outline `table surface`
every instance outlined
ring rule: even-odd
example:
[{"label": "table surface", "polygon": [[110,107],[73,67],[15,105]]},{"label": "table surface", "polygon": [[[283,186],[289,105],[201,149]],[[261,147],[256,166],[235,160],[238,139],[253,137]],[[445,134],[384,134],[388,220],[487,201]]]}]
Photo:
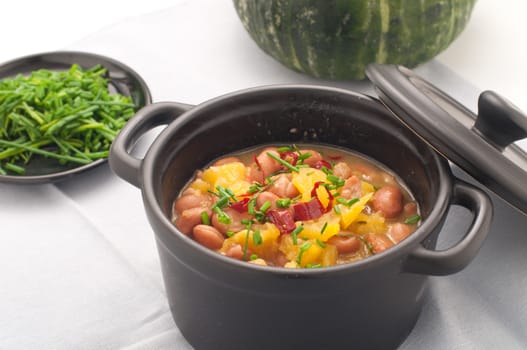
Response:
[{"label": "table surface", "polygon": [[[165,296],[153,234],[145,216],[139,190],[117,177],[106,165],[62,183],[32,186],[0,184],[0,269],[3,279],[0,288],[0,349],[190,349],[172,320]],[[81,11],[63,2],[50,0],[45,2],[12,2],[4,9],[0,29],[3,34],[0,61],[38,52],[65,49],[89,51],[110,56],[124,62],[140,73],[150,86],[155,101],[170,100],[195,104],[228,92],[252,86],[277,83],[314,83],[340,86],[372,94],[371,86],[365,82],[336,82],[317,80],[289,71],[261,52],[248,37],[235,15],[229,0],[152,0],[139,4],[94,0]],[[496,210],[493,226],[485,244],[474,261],[463,272],[447,277],[431,277],[422,313],[416,326],[400,349],[479,349],[488,348],[525,349],[527,345],[527,303],[524,296],[527,285],[527,245],[526,218],[492,195]],[[527,4],[521,0],[494,1],[480,0],[468,27],[452,46],[434,60],[416,70],[473,110],[480,90],[493,89],[506,96],[521,108],[527,110],[526,86],[527,82],[527,49],[524,45],[525,23],[520,16],[527,10]],[[458,208],[453,208],[440,242],[445,248],[462,233],[471,216]],[[457,175],[472,181],[456,168]]]}]

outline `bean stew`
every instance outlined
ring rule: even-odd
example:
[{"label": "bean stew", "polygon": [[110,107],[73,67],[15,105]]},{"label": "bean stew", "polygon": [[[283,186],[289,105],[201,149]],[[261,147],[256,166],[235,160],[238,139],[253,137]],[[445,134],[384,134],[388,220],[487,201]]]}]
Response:
[{"label": "bean stew", "polygon": [[226,256],[256,264],[292,268],[316,268],[352,262],[382,252],[403,240],[415,230],[421,220],[418,205],[401,180],[378,163],[363,156],[343,149],[318,145],[287,146],[266,146],[221,158],[202,170],[198,170],[193,178],[173,203],[173,222],[179,230],[204,246]]}]

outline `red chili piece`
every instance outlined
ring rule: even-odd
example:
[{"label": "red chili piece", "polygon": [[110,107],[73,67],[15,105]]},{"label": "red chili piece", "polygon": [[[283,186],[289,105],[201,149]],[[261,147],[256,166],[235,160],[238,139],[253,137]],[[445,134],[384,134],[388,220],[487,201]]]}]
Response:
[{"label": "red chili piece", "polygon": [[313,167],[317,169],[322,169],[320,168],[324,167],[328,169],[331,169],[332,167],[332,165],[328,162],[324,160],[320,160],[316,162]]},{"label": "red chili piece", "polygon": [[324,209],[318,198],[315,197],[308,202],[295,204],[293,207],[294,213],[294,219],[297,221],[303,221],[316,219],[320,217],[324,214]]},{"label": "red chili piece", "polygon": [[298,154],[298,153],[290,151],[286,151],[288,152],[284,152],[280,153],[281,160],[282,159],[288,161],[291,165],[295,166],[297,164],[299,155]]},{"label": "red chili piece", "polygon": [[267,216],[271,223],[275,224],[279,229],[281,234],[291,233],[296,227],[293,217],[289,210],[278,210],[274,209],[267,211]]},{"label": "red chili piece", "polygon": [[248,198],[244,198],[239,201],[231,204],[230,203],[230,208],[231,208],[241,213],[247,212],[248,210],[248,202],[251,200]]},{"label": "red chili piece", "polygon": [[[324,186],[322,186],[324,183],[323,181],[317,181],[319,182],[315,182],[314,186],[311,192],[311,197],[316,198],[318,199],[317,192],[318,187],[320,187],[320,186],[324,187],[325,191],[328,193],[329,203],[327,207],[328,208],[325,208],[324,212],[327,212],[332,209],[332,202],[334,198],[330,191]],[[320,202],[320,201],[318,202],[322,205]]]}]

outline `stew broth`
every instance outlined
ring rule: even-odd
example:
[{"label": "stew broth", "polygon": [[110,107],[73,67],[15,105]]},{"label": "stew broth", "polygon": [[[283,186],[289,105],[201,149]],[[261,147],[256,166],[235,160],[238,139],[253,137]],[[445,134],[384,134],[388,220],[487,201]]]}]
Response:
[{"label": "stew broth", "polygon": [[198,171],[174,202],[173,209],[173,221],[178,229],[204,246],[226,256],[256,264],[293,268],[314,268],[352,262],[382,252],[403,240],[415,230],[421,220],[418,205],[401,180],[380,164],[361,155],[339,148],[317,145],[295,146],[265,146],[220,158],[207,167]]}]

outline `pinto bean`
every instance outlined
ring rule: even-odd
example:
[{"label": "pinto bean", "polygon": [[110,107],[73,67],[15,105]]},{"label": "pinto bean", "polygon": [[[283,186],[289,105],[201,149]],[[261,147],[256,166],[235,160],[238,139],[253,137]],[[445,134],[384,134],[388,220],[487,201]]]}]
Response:
[{"label": "pinto bean", "polygon": [[369,234],[367,238],[367,243],[371,244],[373,252],[377,254],[393,246],[394,244],[386,235],[382,234]]},{"label": "pinto bean", "polygon": [[388,234],[394,243],[398,243],[403,240],[412,233],[413,229],[411,226],[403,223],[395,223],[391,225],[390,226],[388,230]]},{"label": "pinto bean", "polygon": [[194,208],[186,209],[179,214],[176,219],[175,222],[176,227],[183,233],[189,235],[192,231],[195,226],[201,224],[201,213],[205,211],[211,216],[211,210],[207,208],[196,207]]},{"label": "pinto bean", "polygon": [[[242,246],[239,244],[234,244],[226,250],[225,255],[232,258],[239,260],[243,260],[244,255],[244,251]],[[253,253],[248,249],[247,248],[246,254],[246,258],[250,257]]]},{"label": "pinto bean", "polygon": [[270,201],[271,205],[269,209],[277,209],[277,205],[276,202],[280,197],[273,193],[268,191],[264,191],[257,196],[256,200],[256,204],[259,209],[265,202]]},{"label": "pinto bean", "polygon": [[244,229],[245,225],[241,223],[242,220],[251,218],[248,213],[241,213],[234,209],[230,208],[226,208],[222,210],[229,216],[231,222],[228,224],[221,223],[218,219],[218,216],[215,212],[212,216],[212,220],[211,221],[213,226],[221,233],[225,234],[229,231],[238,232]]},{"label": "pinto bean", "polygon": [[374,210],[380,212],[384,217],[389,218],[394,218],[402,212],[403,206],[403,198],[401,190],[397,186],[387,185],[382,187],[378,190],[374,194],[372,202]]},{"label": "pinto bean", "polygon": [[213,166],[219,166],[231,163],[237,162],[241,162],[241,160],[237,157],[235,157],[231,156],[233,157],[228,157],[222,158],[213,163]]},{"label": "pinto bean", "polygon": [[352,171],[348,164],[344,162],[339,162],[334,165],[333,169],[333,173],[334,175],[344,179],[348,179],[352,174]]},{"label": "pinto bean", "polygon": [[223,235],[215,228],[211,226],[201,224],[197,224],[192,230],[195,240],[204,246],[212,250],[216,250],[221,248],[225,239]]},{"label": "pinto bean", "polygon": [[269,191],[275,194],[279,197],[283,198],[287,197],[288,198],[292,198],[298,195],[299,193],[295,186],[293,184],[290,178],[290,174],[281,174],[275,178],[273,184],[269,187]]},{"label": "pinto bean", "polygon": [[361,247],[361,241],[357,237],[351,236],[341,236],[337,235],[332,237],[328,241],[328,243],[333,245],[336,247],[339,254],[348,254],[357,252]]},{"label": "pinto bean", "polygon": [[247,181],[251,183],[255,182],[262,183],[264,182],[265,178],[265,177],[262,171],[258,168],[256,164],[253,164],[247,168]]},{"label": "pinto bean", "polygon": [[415,202],[409,202],[405,204],[403,208],[403,213],[407,216],[412,216],[416,214],[417,214],[417,203]]},{"label": "pinto bean", "polygon": [[260,153],[256,158],[261,171],[262,171],[264,176],[266,177],[270,175],[280,169],[282,165],[279,162],[267,155],[268,152],[274,155],[279,158],[280,156],[278,152],[277,152],[275,148],[267,148]]},{"label": "pinto bean", "polygon": [[344,185],[341,190],[340,195],[342,197],[346,199],[352,199],[350,198],[360,197],[362,194],[362,188],[360,180],[355,176],[351,176],[345,181]]},{"label": "pinto bean", "polygon": [[174,209],[176,213],[180,213],[188,209],[196,207],[209,207],[212,203],[212,199],[210,195],[196,194],[188,194],[181,197],[176,201],[174,205]]},{"label": "pinto bean", "polygon": [[283,267],[289,261],[285,255],[281,252],[278,252],[274,260],[274,265],[277,266]]},{"label": "pinto bean", "polygon": [[301,150],[300,153],[302,154],[309,153],[311,156],[308,158],[304,160],[303,164],[306,164],[312,167],[316,165],[315,164],[323,159],[322,155],[318,152],[313,150]]}]

